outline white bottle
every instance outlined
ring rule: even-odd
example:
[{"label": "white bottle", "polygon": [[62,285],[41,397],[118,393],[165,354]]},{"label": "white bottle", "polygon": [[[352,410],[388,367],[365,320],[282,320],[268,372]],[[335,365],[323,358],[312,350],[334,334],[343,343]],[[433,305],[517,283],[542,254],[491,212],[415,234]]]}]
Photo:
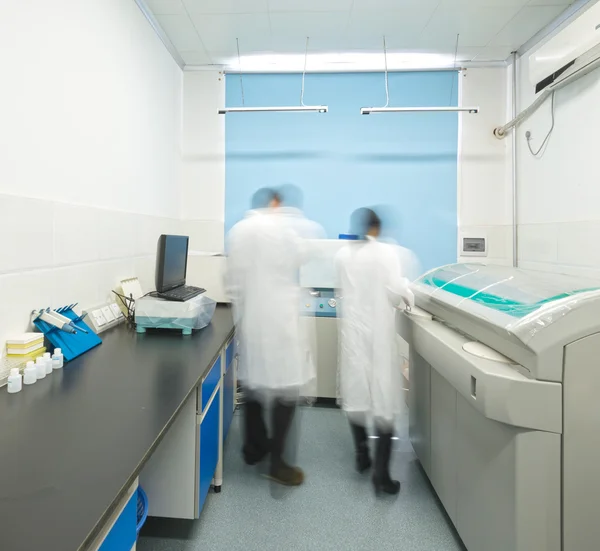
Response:
[{"label": "white bottle", "polygon": [[63,368],[64,364],[64,356],[63,356],[61,348],[55,348],[54,353],[52,357],[53,363],[53,368],[54,370]]},{"label": "white bottle", "polygon": [[47,375],[51,374],[53,369],[52,360],[50,355],[51,354],[47,352],[43,354],[43,360],[45,364],[46,370],[46,375]]},{"label": "white bottle", "polygon": [[12,368],[9,375],[8,380],[8,393],[16,393],[21,391],[22,387],[22,376],[20,373],[18,368]]},{"label": "white bottle", "polygon": [[37,378],[38,380],[42,379],[46,377],[46,365],[44,360],[41,356],[36,359],[36,370]]},{"label": "white bottle", "polygon": [[25,385],[29,385],[34,384],[37,380],[37,373],[35,365],[33,361],[29,361],[26,365],[24,372],[24,379],[23,381]]}]

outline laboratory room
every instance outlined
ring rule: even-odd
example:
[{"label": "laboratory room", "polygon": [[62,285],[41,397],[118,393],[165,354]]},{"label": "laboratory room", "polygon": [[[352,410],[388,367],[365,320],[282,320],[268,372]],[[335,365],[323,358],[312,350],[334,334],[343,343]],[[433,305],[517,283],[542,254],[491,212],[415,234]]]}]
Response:
[{"label": "laboratory room", "polygon": [[600,225],[597,136],[600,119],[600,3],[592,0],[3,0],[0,7],[0,551],[350,551],[597,551],[600,547],[600,369]]}]

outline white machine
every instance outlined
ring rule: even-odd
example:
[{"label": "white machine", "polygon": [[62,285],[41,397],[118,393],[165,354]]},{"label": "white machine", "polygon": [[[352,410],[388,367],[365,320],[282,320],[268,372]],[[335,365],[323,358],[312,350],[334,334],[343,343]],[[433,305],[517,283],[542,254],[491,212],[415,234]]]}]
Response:
[{"label": "white machine", "polygon": [[300,282],[303,292],[301,307],[303,329],[311,336],[313,353],[317,371],[316,389],[315,394],[317,398],[331,401],[337,399],[338,324],[337,315],[337,299],[335,295],[336,281],[336,272],[334,262],[335,254],[349,242],[342,240],[321,240],[311,240],[310,245],[314,252],[313,260],[301,268],[300,277]]},{"label": "white machine", "polygon": [[409,397],[410,435],[416,454],[469,551],[592,551],[600,547],[600,373],[600,283],[562,276],[474,264],[460,264],[436,269],[417,280],[414,289],[417,308],[410,314],[398,314],[398,332],[410,343],[410,386]]}]

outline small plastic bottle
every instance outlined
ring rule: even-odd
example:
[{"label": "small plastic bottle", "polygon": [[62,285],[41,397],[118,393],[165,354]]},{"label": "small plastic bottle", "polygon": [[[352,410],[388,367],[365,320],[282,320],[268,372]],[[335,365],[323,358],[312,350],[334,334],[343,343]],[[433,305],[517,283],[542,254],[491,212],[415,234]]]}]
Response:
[{"label": "small plastic bottle", "polygon": [[22,387],[22,376],[20,373],[18,368],[12,368],[9,375],[8,380],[8,393],[16,393],[21,391]]},{"label": "small plastic bottle", "polygon": [[37,380],[37,374],[36,367],[33,361],[29,361],[26,365],[24,372],[24,379],[23,381],[25,385],[29,385],[34,384]]},{"label": "small plastic bottle", "polygon": [[53,365],[53,369],[55,370],[63,368],[64,364],[64,356],[63,356],[61,348],[55,348],[54,353],[52,357]]},{"label": "small plastic bottle", "polygon": [[52,373],[53,368],[52,361],[50,353],[46,352],[45,354],[44,352],[43,358],[46,368],[46,375],[48,375]]},{"label": "small plastic bottle", "polygon": [[37,378],[38,380],[42,379],[46,377],[46,364],[43,358],[39,356],[36,360],[36,372]]}]

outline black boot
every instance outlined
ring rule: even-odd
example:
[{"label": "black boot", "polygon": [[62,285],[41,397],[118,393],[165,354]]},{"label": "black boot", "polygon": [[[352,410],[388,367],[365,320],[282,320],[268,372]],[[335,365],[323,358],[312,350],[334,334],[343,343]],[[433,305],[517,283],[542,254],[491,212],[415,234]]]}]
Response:
[{"label": "black boot", "polygon": [[367,471],[371,467],[372,463],[369,454],[369,450],[366,430],[364,426],[352,423],[350,425],[355,444],[356,458],[356,470],[361,474]]},{"label": "black boot", "polygon": [[392,433],[379,431],[378,432],[379,437],[377,442],[375,460],[375,471],[373,477],[373,482],[376,494],[383,492],[392,495],[398,494],[400,490],[400,482],[391,479],[389,468],[392,446]]},{"label": "black boot", "polygon": [[267,456],[270,451],[271,445],[267,435],[267,431],[263,416],[263,408],[261,402],[256,400],[248,400],[244,406],[244,443],[242,452],[244,460],[248,465],[255,465],[259,463]]},{"label": "black boot", "polygon": [[274,481],[280,484],[288,486],[298,486],[302,484],[304,480],[304,474],[302,470],[295,466],[290,466],[284,461],[283,456],[286,440],[295,412],[295,404],[286,404],[277,400],[273,408],[273,436],[271,448],[271,463],[269,477]]}]

